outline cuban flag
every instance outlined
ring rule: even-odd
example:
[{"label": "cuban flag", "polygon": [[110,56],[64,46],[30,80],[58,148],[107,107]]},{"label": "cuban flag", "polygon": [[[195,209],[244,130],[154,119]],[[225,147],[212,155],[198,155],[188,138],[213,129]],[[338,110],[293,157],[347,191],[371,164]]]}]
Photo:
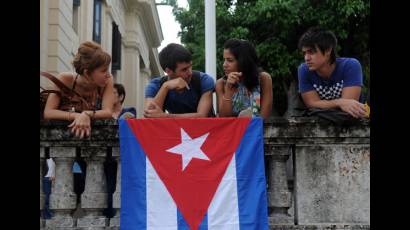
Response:
[{"label": "cuban flag", "polygon": [[136,119],[120,120],[121,192],[120,230],[131,230],[152,229],[156,230],[187,229],[195,230],[216,229],[220,230],[247,229],[268,229],[266,183],[264,166],[263,135],[263,120],[259,118],[186,118],[182,119]]}]

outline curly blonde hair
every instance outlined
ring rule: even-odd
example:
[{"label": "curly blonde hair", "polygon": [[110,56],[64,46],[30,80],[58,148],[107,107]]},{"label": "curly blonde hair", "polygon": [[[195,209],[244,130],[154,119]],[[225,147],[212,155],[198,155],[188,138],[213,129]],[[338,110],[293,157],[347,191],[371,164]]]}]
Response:
[{"label": "curly blonde hair", "polygon": [[86,41],[80,45],[72,63],[75,69],[76,73],[80,74],[82,75],[86,69],[88,72],[88,74],[92,73],[95,69],[101,66],[108,66],[111,62],[111,56],[107,52],[103,50],[99,44],[91,41]]}]

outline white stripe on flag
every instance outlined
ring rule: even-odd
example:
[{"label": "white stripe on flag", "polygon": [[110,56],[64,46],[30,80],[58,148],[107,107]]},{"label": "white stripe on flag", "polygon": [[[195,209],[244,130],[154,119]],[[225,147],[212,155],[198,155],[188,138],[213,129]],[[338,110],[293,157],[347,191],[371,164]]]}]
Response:
[{"label": "white stripe on flag", "polygon": [[219,185],[208,210],[208,230],[235,230],[240,228],[239,224],[238,197],[237,190],[236,171],[236,167],[235,152],[231,161]]},{"label": "white stripe on flag", "polygon": [[159,177],[150,162],[148,158],[146,158],[146,180],[147,212],[147,229],[158,230],[173,230],[178,228],[177,221],[177,211],[175,203],[169,193],[164,184]]}]

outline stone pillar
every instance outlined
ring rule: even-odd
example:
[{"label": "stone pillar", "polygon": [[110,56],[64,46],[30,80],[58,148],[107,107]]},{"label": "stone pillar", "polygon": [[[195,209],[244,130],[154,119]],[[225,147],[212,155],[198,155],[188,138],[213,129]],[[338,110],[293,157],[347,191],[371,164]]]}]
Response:
[{"label": "stone pillar", "polygon": [[81,155],[85,158],[87,165],[85,184],[85,189],[81,197],[81,206],[85,213],[84,217],[78,219],[77,227],[91,227],[94,229],[104,229],[107,222],[107,218],[103,216],[103,211],[107,206],[107,195],[106,180],[103,165],[105,159],[106,153],[106,147],[85,147],[81,149]]},{"label": "stone pillar", "polygon": [[44,147],[40,147],[40,210],[42,210],[44,206],[44,196],[45,196],[43,192],[42,175],[43,164],[45,156],[45,149]]},{"label": "stone pillar", "polygon": [[50,209],[55,213],[52,219],[46,221],[46,227],[52,229],[73,227],[74,223],[73,219],[71,215],[72,211],[76,208],[76,196],[74,192],[73,185],[73,178],[72,167],[74,160],[76,150],[75,147],[50,147],[50,157],[52,157],[55,163],[55,180],[53,183],[50,198]]},{"label": "stone pillar", "polygon": [[121,202],[120,198],[121,192],[121,169],[120,154],[119,147],[113,147],[112,150],[112,156],[117,163],[117,170],[116,187],[115,191],[113,195],[113,207],[116,211],[115,215],[114,217],[110,219],[110,226],[115,227],[119,227],[120,225],[120,214]]},{"label": "stone pillar", "polygon": [[267,155],[269,155],[268,168],[268,206],[273,210],[269,216],[270,221],[273,224],[286,224],[293,223],[293,218],[288,214],[288,210],[291,206],[292,201],[291,198],[291,194],[288,188],[287,180],[286,167],[286,162],[290,155],[291,146],[285,145],[269,145],[268,148]]},{"label": "stone pillar", "polygon": [[[40,213],[44,206],[44,196],[45,196],[43,192],[42,175],[43,164],[45,156],[45,149],[44,147],[40,147]],[[40,216],[40,229],[44,228],[44,221]]]}]

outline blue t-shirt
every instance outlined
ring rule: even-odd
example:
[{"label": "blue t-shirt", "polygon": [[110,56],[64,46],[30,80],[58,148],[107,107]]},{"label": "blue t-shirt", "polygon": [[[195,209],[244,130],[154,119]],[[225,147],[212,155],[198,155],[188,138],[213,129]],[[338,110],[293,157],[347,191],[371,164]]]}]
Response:
[{"label": "blue t-shirt", "polygon": [[342,96],[342,90],[344,87],[355,86],[363,86],[363,82],[362,69],[361,65],[357,59],[351,58],[336,58],[336,66],[329,79],[325,79],[317,74],[316,71],[309,71],[308,67],[305,62],[298,67],[299,93],[304,93],[308,91],[315,90],[318,94],[321,100],[331,100],[339,98]]},{"label": "blue t-shirt", "polygon": [[[185,89],[182,93],[178,93],[174,90],[169,90],[166,98],[164,102],[164,109],[171,113],[175,114],[188,113],[192,113],[197,112],[198,102],[203,93],[214,90],[215,85],[214,81],[212,77],[205,73],[200,72],[200,82],[201,90],[200,88],[201,95],[197,95],[192,85],[192,79],[189,84],[190,90]],[[160,89],[161,77],[157,77],[152,79],[145,88],[145,98],[154,98]]]},{"label": "blue t-shirt", "polygon": [[123,107],[119,115],[118,114],[118,119],[124,119],[125,117],[129,118],[133,117],[131,118],[136,118],[136,109],[133,107]]}]

